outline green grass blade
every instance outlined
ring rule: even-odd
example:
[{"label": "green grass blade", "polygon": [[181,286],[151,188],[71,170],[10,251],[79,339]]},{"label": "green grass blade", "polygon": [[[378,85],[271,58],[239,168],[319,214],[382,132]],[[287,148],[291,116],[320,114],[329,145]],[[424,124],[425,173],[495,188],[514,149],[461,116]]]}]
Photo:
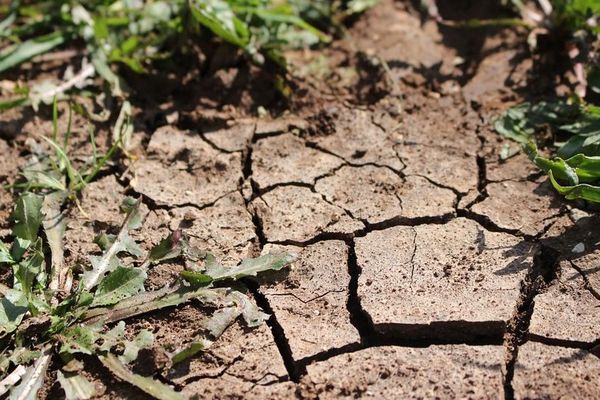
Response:
[{"label": "green grass blade", "polygon": [[46,52],[64,43],[67,36],[61,32],[55,32],[50,34],[34,38],[14,46],[10,49],[0,55],[0,72],[2,72],[17,65],[33,57]]}]

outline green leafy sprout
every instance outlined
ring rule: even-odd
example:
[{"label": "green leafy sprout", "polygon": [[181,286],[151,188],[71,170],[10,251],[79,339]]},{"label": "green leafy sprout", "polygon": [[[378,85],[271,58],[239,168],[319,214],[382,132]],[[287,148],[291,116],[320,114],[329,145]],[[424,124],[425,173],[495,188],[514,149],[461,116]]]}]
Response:
[{"label": "green leafy sprout", "polygon": [[[291,254],[267,254],[257,258],[247,259],[235,266],[223,266],[211,254],[191,246],[183,232],[177,229],[146,253],[131,236],[131,232],[143,228],[139,200],[127,197],[120,206],[125,216],[117,235],[101,234],[95,240],[99,247],[99,253],[88,255],[88,265],[78,269],[64,261],[64,238],[69,200],[90,181],[122,142],[121,135],[105,155],[90,157],[95,162],[76,170],[65,149],[54,137],[45,141],[53,151],[44,157],[34,153],[33,160],[23,171],[24,183],[17,187],[20,191],[13,212],[12,244],[0,242],[0,267],[12,270],[12,285],[0,284],[0,395],[10,392],[10,399],[35,399],[51,363],[58,359],[57,378],[67,399],[89,399],[95,395],[94,385],[83,374],[82,355],[96,357],[116,377],[133,385],[157,399],[184,399],[183,395],[158,380],[133,373],[129,364],[135,361],[141,349],[153,346],[154,336],[149,330],[140,330],[133,338],[126,335],[125,319],[168,307],[173,307],[194,300],[215,310],[205,321],[200,323],[198,336],[178,349],[166,349],[172,364],[179,363],[208,348],[232,324],[241,317],[250,328],[261,324],[267,317],[243,291],[243,285],[235,282],[244,277],[253,277],[262,272],[282,269],[295,259]],[[151,268],[165,261],[182,262],[185,268],[176,283],[158,290],[147,291],[144,284]]]}]

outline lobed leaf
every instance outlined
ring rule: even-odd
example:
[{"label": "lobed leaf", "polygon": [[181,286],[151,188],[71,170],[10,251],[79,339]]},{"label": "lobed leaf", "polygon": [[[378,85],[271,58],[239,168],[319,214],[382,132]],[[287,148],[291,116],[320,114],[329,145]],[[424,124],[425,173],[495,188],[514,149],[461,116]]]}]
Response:
[{"label": "lobed leaf", "polygon": [[100,283],[94,295],[94,298],[91,304],[91,307],[111,305],[115,304],[122,300],[144,291],[144,283],[147,277],[146,273],[143,270],[135,268],[125,268],[119,266],[113,271],[106,275]]}]

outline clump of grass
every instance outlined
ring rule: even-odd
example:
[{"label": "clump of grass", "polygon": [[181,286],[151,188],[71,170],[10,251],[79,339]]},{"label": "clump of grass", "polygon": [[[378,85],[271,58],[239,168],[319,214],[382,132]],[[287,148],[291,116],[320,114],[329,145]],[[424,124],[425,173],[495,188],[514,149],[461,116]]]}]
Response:
[{"label": "clump of grass", "polygon": [[[269,254],[253,259],[247,259],[235,266],[223,266],[209,253],[190,246],[183,231],[175,231],[146,253],[130,236],[131,231],[141,229],[140,199],[126,198],[120,207],[125,216],[117,235],[101,234],[95,240],[99,247],[98,253],[88,255],[89,264],[79,271],[65,262],[63,247],[68,201],[89,183],[123,141],[121,135],[104,156],[93,155],[89,166],[75,169],[65,146],[59,144],[55,134],[53,139],[45,138],[53,152],[34,159],[23,172],[24,180],[13,211],[12,244],[0,243],[0,268],[12,270],[13,285],[0,284],[0,396],[10,391],[10,398],[36,398],[51,363],[57,359],[57,377],[67,399],[88,399],[95,395],[94,385],[85,378],[81,356],[94,356],[114,375],[158,399],[183,399],[182,395],[160,381],[133,373],[129,366],[137,357],[140,350],[152,346],[154,338],[150,331],[142,330],[130,340],[125,337],[125,319],[166,307],[174,307],[194,299],[216,310],[203,322],[199,322],[199,334],[194,340],[168,352],[172,364],[180,362],[209,347],[240,316],[250,328],[261,324],[267,317],[234,282],[270,270],[280,270],[294,260],[291,254]],[[186,267],[175,284],[158,290],[146,291],[144,284],[150,270],[156,265],[167,260],[182,262]]]},{"label": "clump of grass", "polygon": [[69,72],[60,84],[45,83],[40,86],[15,88],[17,97],[0,105],[0,109],[28,104],[51,103],[53,98],[93,83],[91,78],[98,76],[109,85],[112,95],[119,97],[125,96],[127,85],[114,67],[121,66],[141,75],[155,68],[155,61],[167,60],[190,53],[195,44],[215,38],[241,48],[250,61],[260,64],[270,61],[285,68],[284,48],[303,47],[330,41],[330,36],[315,27],[313,23],[328,31],[342,17],[361,12],[373,4],[375,0],[325,1],[286,0],[282,1],[262,0],[176,0],[172,1],[150,0],[137,1],[119,0],[81,2],[70,0],[46,1],[31,1],[21,0],[4,7],[6,16],[0,23],[0,42],[3,48],[0,52],[0,72],[10,69],[36,57],[49,53],[61,46],[83,48],[84,61],[78,73]]}]

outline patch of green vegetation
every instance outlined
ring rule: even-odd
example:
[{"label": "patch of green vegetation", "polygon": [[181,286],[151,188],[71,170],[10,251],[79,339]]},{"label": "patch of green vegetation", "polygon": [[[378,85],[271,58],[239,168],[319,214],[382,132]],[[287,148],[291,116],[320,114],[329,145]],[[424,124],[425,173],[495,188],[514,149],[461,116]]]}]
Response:
[{"label": "patch of green vegetation", "polygon": [[[600,2],[593,0],[546,0],[534,2],[539,6],[535,26],[548,33],[557,44],[556,48],[565,50],[565,57],[570,58],[577,84],[571,98],[533,103],[523,103],[508,110],[495,122],[495,129],[504,136],[520,143],[528,156],[539,168],[548,173],[551,181],[556,190],[568,199],[582,199],[594,202],[600,202],[600,107],[594,104],[600,91],[600,74],[597,57],[591,49],[600,43]],[[525,15],[537,12],[520,1],[511,1]],[[504,148],[500,155],[505,158],[515,153]],[[538,151],[538,145],[544,148],[544,152]]]},{"label": "patch of green vegetation", "polygon": [[[495,129],[501,134],[522,144],[527,155],[539,168],[548,173],[552,183],[556,190],[568,199],[582,199],[600,203],[600,107],[589,104],[571,103],[564,101],[555,102],[523,103],[506,111],[495,123]],[[550,149],[551,156],[547,157],[538,151],[537,141]]]},{"label": "patch of green vegetation", "polygon": [[177,57],[184,57],[193,52],[197,44],[215,38],[241,48],[248,59],[260,65],[268,61],[285,68],[284,49],[310,46],[330,41],[330,36],[319,29],[332,30],[342,17],[361,12],[374,4],[375,0],[328,1],[284,0],[180,0],[168,1],[154,0],[34,1],[21,0],[12,2],[10,7],[4,5],[6,17],[0,23],[0,42],[3,48],[0,52],[0,72],[10,69],[36,57],[54,51],[60,46],[81,49],[85,59],[78,73],[72,73],[59,85],[45,83],[41,86],[18,88],[17,97],[0,105],[0,110],[31,103],[35,106],[41,102],[50,104],[55,96],[61,96],[70,91],[80,89],[94,82],[90,79],[99,75],[109,86],[112,94],[118,97],[126,96],[127,85],[114,67],[123,66],[136,73],[144,74],[153,70],[159,61],[163,61],[162,68]]},{"label": "patch of green vegetation", "polygon": [[[153,346],[154,337],[150,331],[141,330],[134,336],[126,335],[125,319],[163,308],[176,306],[194,300],[216,310],[202,323],[197,338],[179,348],[167,349],[172,364],[180,362],[209,347],[232,324],[241,317],[250,328],[261,324],[267,317],[244,292],[243,286],[235,281],[271,270],[281,270],[295,259],[291,254],[269,254],[253,259],[247,259],[235,266],[223,266],[211,254],[190,246],[183,231],[176,230],[146,253],[131,236],[131,232],[142,228],[140,201],[127,197],[120,206],[125,216],[117,235],[103,233],[94,239],[100,251],[88,255],[89,264],[79,270],[64,261],[64,236],[67,224],[66,202],[89,183],[121,144],[128,125],[125,121],[124,126],[116,129],[118,137],[109,151],[101,157],[94,152],[90,163],[77,169],[68,156],[68,133],[60,146],[55,129],[52,139],[44,139],[52,152],[35,154],[23,171],[23,180],[13,213],[12,244],[0,242],[0,267],[12,271],[12,285],[0,284],[0,340],[2,344],[0,355],[0,396],[10,391],[10,398],[35,399],[53,360],[59,360],[57,377],[67,399],[88,399],[95,395],[94,385],[86,379],[81,356],[94,356],[114,375],[158,399],[183,399],[182,395],[160,381],[133,373],[129,365],[137,359],[139,350]],[[144,284],[152,267],[165,261],[182,262],[186,268],[174,285],[147,292]]]}]

